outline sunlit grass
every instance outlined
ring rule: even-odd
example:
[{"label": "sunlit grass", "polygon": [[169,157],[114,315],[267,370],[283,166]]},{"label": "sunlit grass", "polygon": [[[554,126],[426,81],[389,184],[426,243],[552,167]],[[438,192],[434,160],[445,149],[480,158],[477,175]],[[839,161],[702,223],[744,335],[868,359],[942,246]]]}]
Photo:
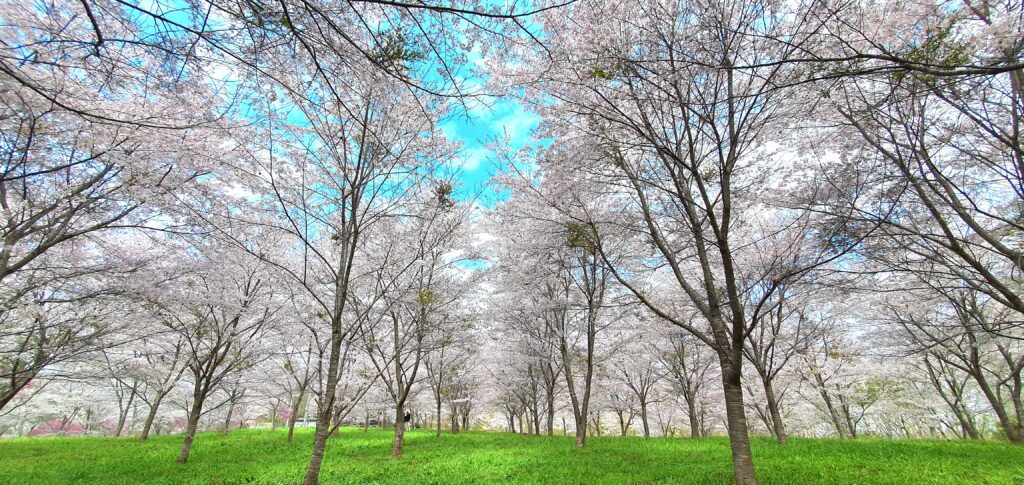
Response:
[{"label": "sunlit grass", "polygon": [[[727,483],[730,478],[729,447],[726,438],[686,439],[617,437],[591,438],[585,450],[575,450],[572,437],[536,437],[497,433],[474,432],[436,437],[430,431],[416,430],[408,433],[405,458],[396,461],[390,457],[390,431],[345,429],[330,442],[321,477],[323,483]],[[224,436],[213,432],[197,436],[191,459],[186,465],[175,464],[181,436],[160,436],[143,443],[131,438],[31,438],[0,440],[0,483],[23,484],[93,483],[100,484],[135,483],[254,484],[298,483],[302,478],[311,447],[311,429],[301,429],[292,444],[286,443],[284,431],[238,430]],[[886,483],[897,484],[915,483],[1024,484],[1024,447],[997,442],[903,441],[860,439],[855,441],[796,439],[783,448],[767,438],[754,439],[755,461],[762,483],[792,484],[835,483],[862,484]]]}]

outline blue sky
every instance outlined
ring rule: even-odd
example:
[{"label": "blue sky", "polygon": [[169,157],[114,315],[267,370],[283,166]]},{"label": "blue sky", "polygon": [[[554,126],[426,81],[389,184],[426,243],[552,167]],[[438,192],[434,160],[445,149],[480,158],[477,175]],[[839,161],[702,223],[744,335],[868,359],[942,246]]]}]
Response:
[{"label": "blue sky", "polygon": [[[468,112],[460,108],[456,116],[442,122],[440,126],[446,137],[459,142],[462,146],[461,169],[457,179],[462,186],[461,195],[467,197],[476,193],[482,184],[485,184],[497,169],[497,163],[487,144],[499,139],[506,139],[511,150],[517,150],[532,141],[532,131],[539,124],[540,118],[535,114],[528,111],[512,97],[504,97],[487,104],[470,102]],[[496,201],[491,192],[487,191],[479,201],[483,206],[492,207]]]},{"label": "blue sky", "polygon": [[[478,193],[496,171],[498,166],[493,155],[486,145],[499,139],[504,140],[513,152],[532,142],[531,131],[539,125],[540,118],[535,114],[528,112],[512,95],[501,98],[491,98],[485,102],[472,98],[466,101],[466,107],[458,106],[449,117],[440,122],[439,126],[448,139],[459,142],[462,148],[459,160],[452,164],[452,168],[458,168],[456,197],[468,198]],[[480,75],[484,63],[478,47],[465,53],[467,62],[456,76],[467,75],[461,80],[468,91],[485,92],[485,80]],[[184,23],[188,22],[187,7],[182,0],[152,1],[141,2],[148,8],[156,10],[162,14]],[[491,208],[502,197],[487,189],[477,202]],[[233,75],[229,72],[217,77],[229,78]]]}]

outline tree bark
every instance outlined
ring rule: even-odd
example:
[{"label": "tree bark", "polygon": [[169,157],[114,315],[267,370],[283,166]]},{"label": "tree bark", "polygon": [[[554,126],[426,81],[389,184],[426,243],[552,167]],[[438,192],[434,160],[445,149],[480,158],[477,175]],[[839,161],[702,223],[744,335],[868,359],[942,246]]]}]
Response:
[{"label": "tree bark", "polygon": [[392,453],[394,458],[401,458],[404,450],[404,432],[405,434],[404,417],[402,407],[396,407],[396,411],[394,428],[393,449]]},{"label": "tree bark", "polygon": [[773,432],[779,444],[784,445],[788,444],[788,438],[782,418],[777,397],[776,397],[771,379],[766,375],[762,375],[762,382],[765,394],[766,402],[771,419],[773,428]]},{"label": "tree bark", "polygon": [[185,464],[190,454],[201,413],[203,404],[204,397],[198,391],[194,395],[193,404],[188,417],[188,422],[181,451],[177,459],[178,464]]},{"label": "tree bark", "polygon": [[319,474],[327,442],[330,432],[330,426],[334,404],[334,394],[337,387],[339,368],[341,341],[340,332],[334,331],[326,385],[322,399],[318,407],[316,428],[315,428],[313,449],[303,485],[318,485]]},{"label": "tree bark", "polygon": [[1022,423],[1014,423],[1010,418],[1004,405],[992,389],[987,380],[981,371],[977,371],[971,373],[978,384],[980,389],[986,397],[998,419],[1001,426],[1009,441],[1019,444],[1024,443],[1024,431]]},{"label": "tree bark", "polygon": [[549,392],[547,402],[547,436],[553,436],[554,422],[555,411],[554,402],[553,392]]},{"label": "tree bark", "polygon": [[289,443],[293,442],[294,430],[297,418],[297,412],[299,407],[302,403],[302,401],[305,396],[305,386],[300,391],[300,392],[292,408],[291,416],[289,417],[287,441]]},{"label": "tree bark", "polygon": [[643,428],[644,437],[650,437],[650,430],[648,418],[648,404],[646,399],[641,399],[641,417]]},{"label": "tree bark", "polygon": [[575,444],[576,448],[583,448],[586,443],[587,419],[586,415],[582,415],[581,417],[577,417],[576,421],[575,440]]},{"label": "tree bark", "polygon": [[442,426],[442,419],[441,415],[442,409],[442,403],[439,397],[436,401],[436,436],[440,438]]},{"label": "tree bark", "polygon": [[233,399],[229,404],[229,408],[228,408],[222,432],[223,435],[227,435],[230,429],[231,419],[235,405],[235,401]]},{"label": "tree bark", "polygon": [[166,394],[159,394],[154,400],[147,415],[140,438],[141,441],[146,441],[148,438],[152,428],[160,406],[162,401]]},{"label": "tree bark", "polygon": [[119,415],[119,417],[115,435],[117,437],[121,436],[127,419],[128,414],[131,408],[133,402],[136,395],[135,388],[131,388],[131,393],[126,404],[124,408]]},{"label": "tree bark", "polygon": [[702,436],[702,434],[696,409],[695,397],[686,399],[691,438],[698,438]]},{"label": "tree bark", "polygon": [[725,363],[723,367],[722,378],[726,404],[728,434],[730,439],[734,476],[736,485],[757,485],[755,469],[749,444],[749,437],[745,413],[740,369],[732,369],[732,365]]}]

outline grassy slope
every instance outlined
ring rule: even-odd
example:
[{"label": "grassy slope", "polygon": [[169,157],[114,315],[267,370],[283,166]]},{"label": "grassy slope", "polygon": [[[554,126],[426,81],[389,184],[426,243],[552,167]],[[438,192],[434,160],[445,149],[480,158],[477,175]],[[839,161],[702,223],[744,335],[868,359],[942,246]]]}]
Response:
[{"label": "grassy slope", "polygon": [[[321,478],[323,483],[725,483],[730,479],[728,441],[723,438],[691,439],[592,438],[585,450],[574,450],[571,437],[535,437],[476,432],[437,438],[427,430],[408,432],[406,456],[400,462],[390,458],[390,432],[380,430],[345,429],[330,443]],[[179,436],[157,437],[144,444],[129,438],[33,438],[0,440],[0,483],[24,484],[93,483],[215,483],[296,483],[302,477],[312,441],[311,429],[298,431],[295,444],[286,444],[284,431],[238,430],[225,437],[210,433],[197,436],[191,459],[184,467],[173,463],[181,442]],[[761,437],[754,442],[755,461],[762,483],[901,483],[1024,483],[1024,447],[992,442],[892,441],[866,439],[853,441],[795,439],[785,448]]]}]

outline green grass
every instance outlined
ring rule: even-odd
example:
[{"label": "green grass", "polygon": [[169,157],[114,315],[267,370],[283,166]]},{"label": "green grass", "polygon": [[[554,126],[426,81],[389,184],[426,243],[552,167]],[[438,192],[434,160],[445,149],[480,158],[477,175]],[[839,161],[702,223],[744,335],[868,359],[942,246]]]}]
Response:
[{"label": "green grass", "polygon": [[[474,432],[436,437],[431,432],[416,430],[407,434],[406,456],[400,460],[390,458],[390,432],[383,430],[344,429],[329,443],[321,478],[324,483],[727,483],[731,477],[728,442],[725,438],[687,439],[591,438],[585,450],[574,450],[572,437],[535,437],[496,433]],[[293,445],[286,443],[284,431],[238,430],[226,436],[210,433],[197,436],[190,461],[184,465],[175,464],[181,436],[161,436],[144,443],[130,438],[27,438],[0,440],[0,483],[23,484],[93,483],[100,484],[166,483],[179,484],[297,483],[303,477],[312,441],[311,430],[300,430]],[[789,484],[909,484],[965,483],[976,484],[1024,484],[1024,447],[994,442],[902,441],[859,439],[855,441],[794,439],[784,448],[765,438],[755,438],[753,445],[756,466],[762,483]]]}]

